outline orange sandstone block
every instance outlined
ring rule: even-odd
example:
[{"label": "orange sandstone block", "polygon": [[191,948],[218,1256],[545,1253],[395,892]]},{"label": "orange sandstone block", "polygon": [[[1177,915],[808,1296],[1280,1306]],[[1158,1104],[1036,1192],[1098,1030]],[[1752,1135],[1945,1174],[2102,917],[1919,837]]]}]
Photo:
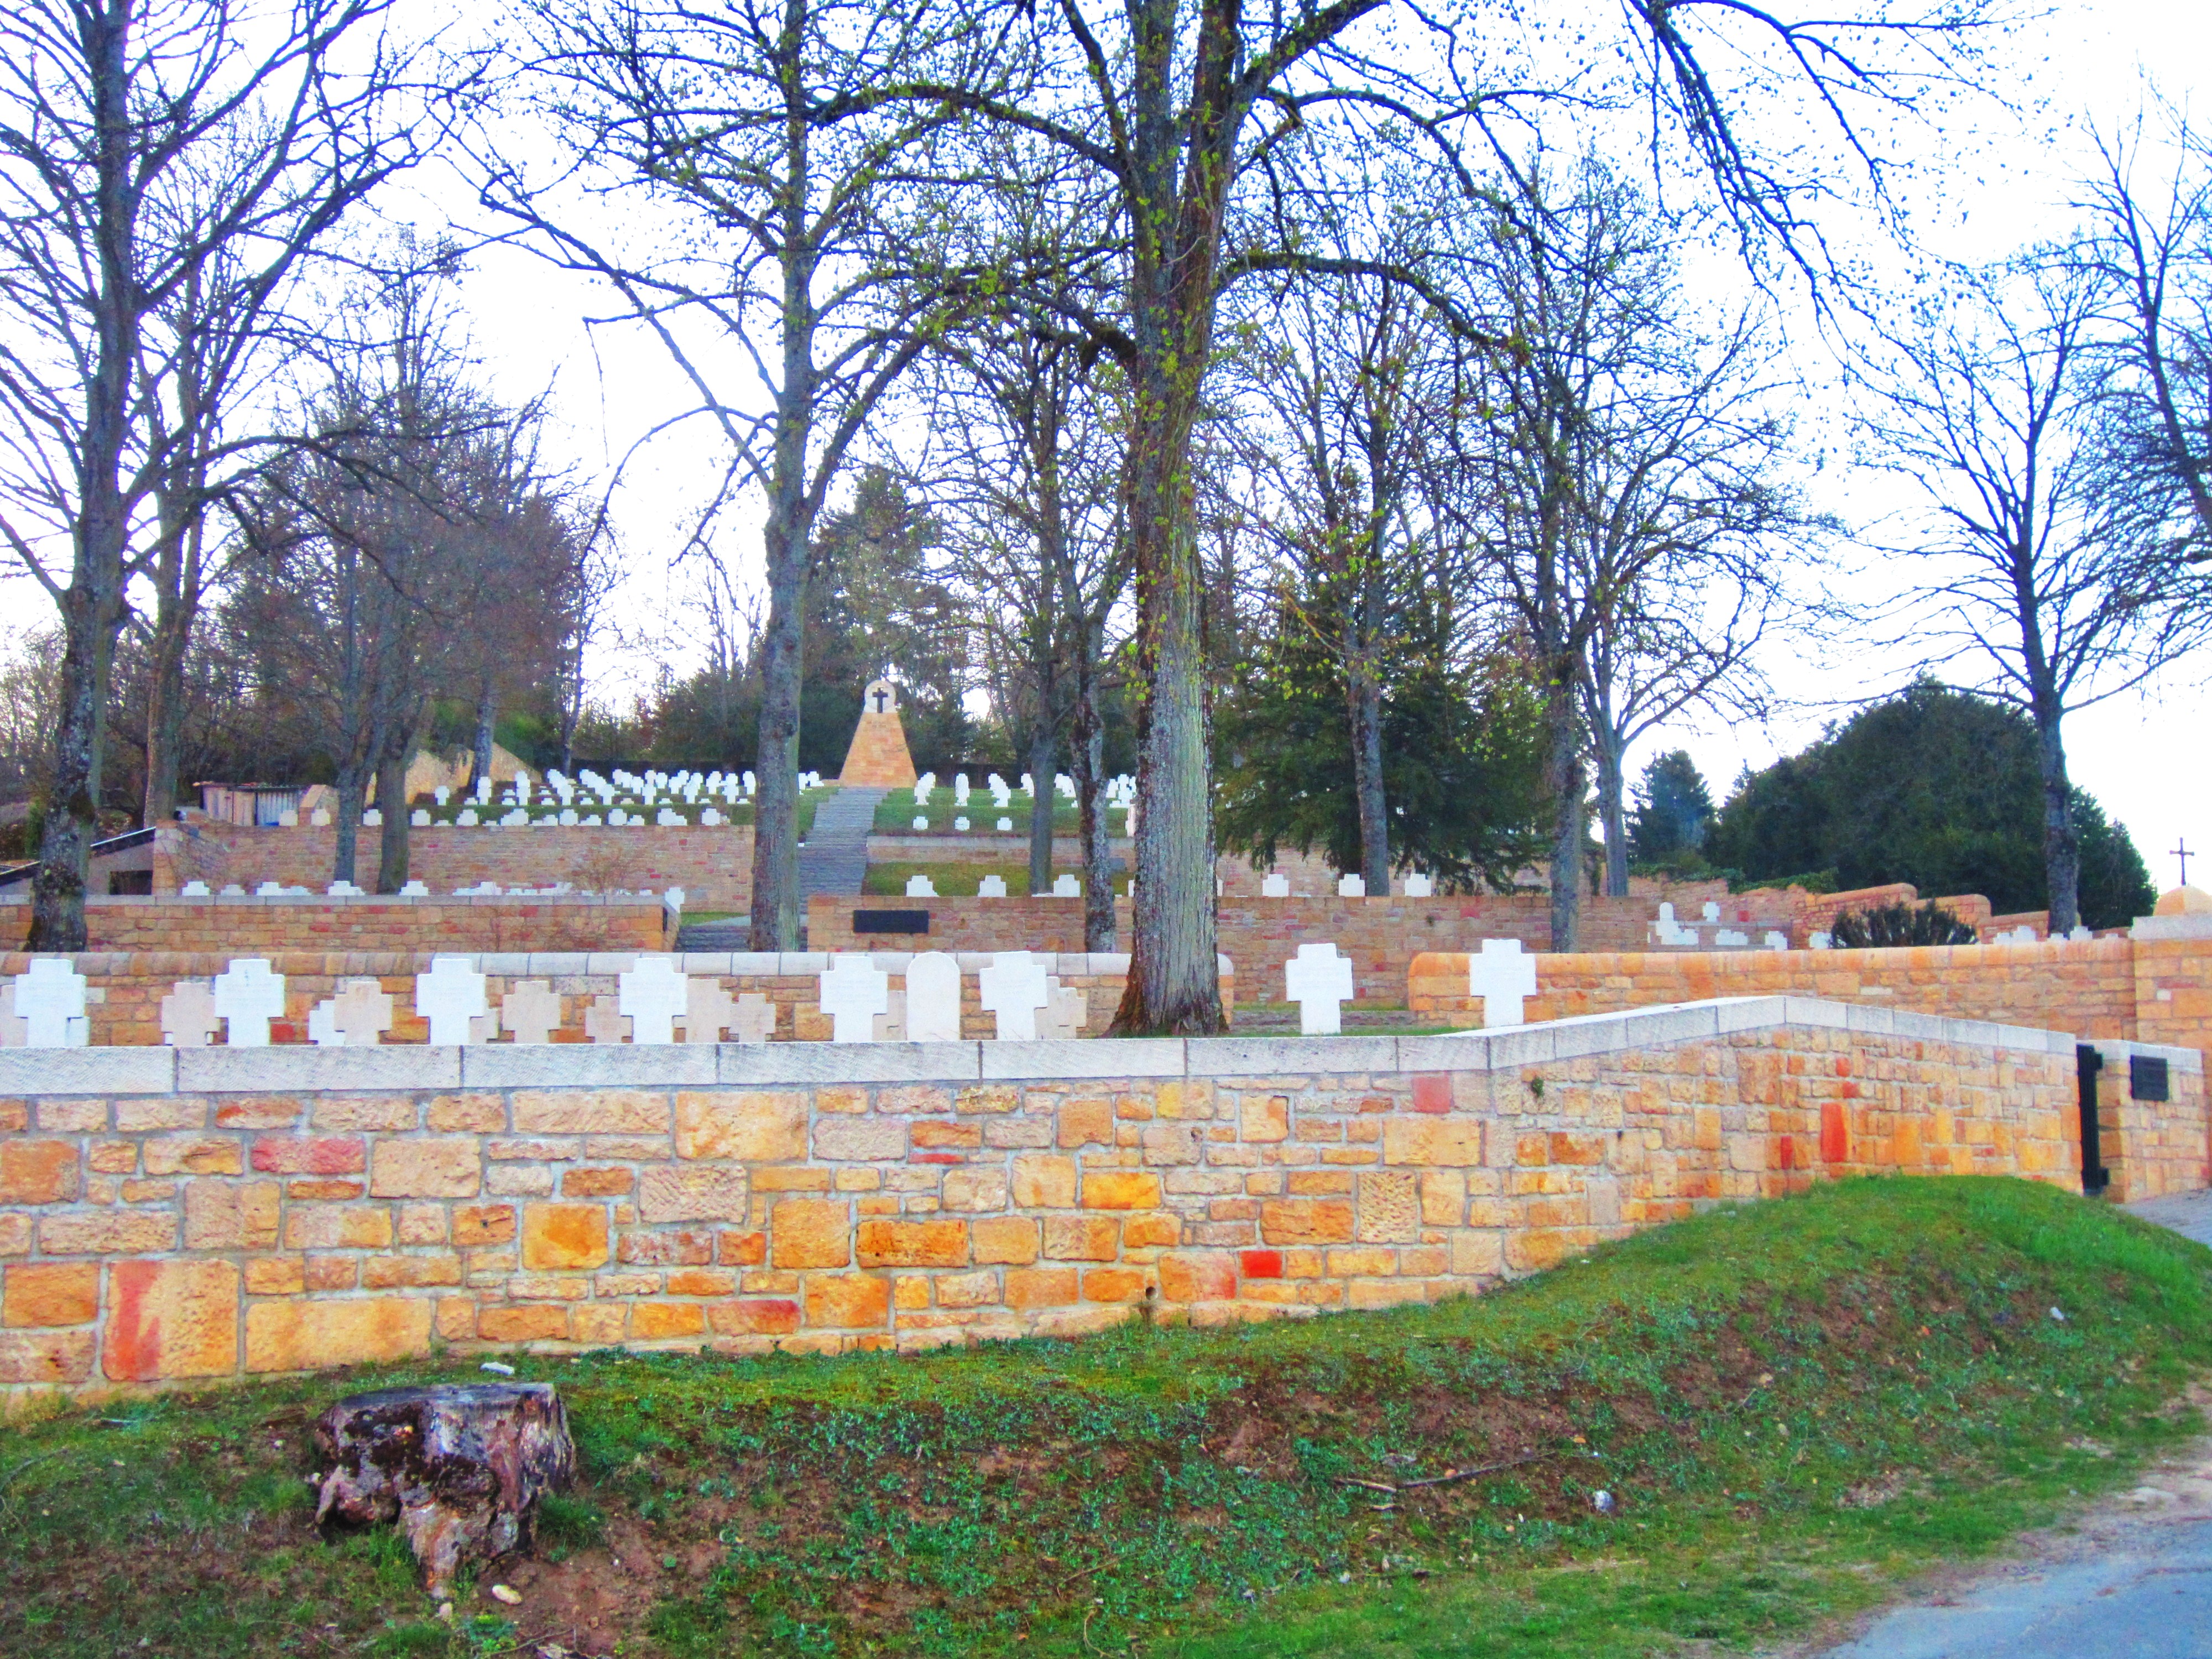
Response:
[{"label": "orange sandstone block", "polygon": [[1146,1287],[1146,1278],[1143,1270],[1120,1267],[1101,1267],[1085,1270],[1082,1279],[1083,1299],[1089,1302],[1122,1303],[1142,1299]]},{"label": "orange sandstone block", "polygon": [[1158,1262],[1160,1296],[1168,1302],[1182,1303],[1233,1298],[1237,1293],[1237,1276],[1236,1259],[1225,1253],[1217,1254],[1172,1254],[1163,1255]]},{"label": "orange sandstone block", "polygon": [[143,1145],[143,1168],[149,1176],[164,1176],[187,1174],[216,1176],[241,1174],[244,1165],[240,1141],[229,1137],[216,1138],[181,1135],[149,1137]]},{"label": "orange sandstone block", "polygon": [[70,1201],[79,1196],[81,1182],[76,1145],[69,1140],[0,1140],[0,1204],[45,1204]]},{"label": "orange sandstone block", "polygon": [[610,1259],[608,1215],[604,1206],[586,1204],[532,1203],[525,1207],[522,1237],[522,1258],[525,1267],[539,1270],[584,1269],[602,1266]]},{"label": "orange sandstone block", "polygon": [[879,1328],[888,1323],[890,1285],[888,1279],[864,1273],[808,1273],[804,1290],[805,1323],[815,1328]]},{"label": "orange sandstone block", "polygon": [[969,1258],[969,1225],[965,1221],[944,1219],[918,1220],[871,1219],[860,1222],[858,1231],[859,1261],[862,1267],[949,1267],[967,1265]]},{"label": "orange sandstone block", "polygon": [[667,1294],[688,1297],[728,1297],[736,1291],[736,1274],[724,1271],[698,1268],[687,1268],[671,1273],[666,1276],[665,1289]]},{"label": "orange sandstone block", "polygon": [[259,1296],[300,1294],[306,1289],[305,1260],[298,1257],[261,1257],[246,1262],[245,1284],[247,1294]]},{"label": "orange sandstone block", "polygon": [[670,1125],[668,1097],[656,1091],[570,1090],[518,1091],[514,1097],[514,1129],[519,1134],[665,1134]]},{"label": "orange sandstone block", "polygon": [[605,1346],[621,1344],[629,1312],[629,1304],[618,1302],[582,1304],[569,1310],[570,1340],[580,1343]]},{"label": "orange sandstone block", "polygon": [[0,1333],[0,1384],[56,1384],[88,1382],[92,1374],[95,1346],[94,1332],[88,1330]]},{"label": "orange sandstone block", "polygon": [[1079,1300],[1079,1273],[1073,1267],[1009,1269],[1005,1276],[1005,1301],[1009,1307],[1023,1310],[1071,1305]]},{"label": "orange sandstone block", "polygon": [[565,1340],[568,1334],[569,1309],[560,1304],[493,1305],[481,1309],[477,1316],[477,1335],[484,1341],[504,1343]]},{"label": "orange sandstone block", "polygon": [[1073,1209],[1076,1204],[1078,1173],[1074,1158],[1054,1153],[1031,1152],[1018,1154],[1012,1161],[1012,1191],[1013,1205],[1024,1209]]},{"label": "orange sandstone block", "polygon": [[697,1304],[640,1301],[631,1306],[629,1328],[631,1336],[641,1340],[678,1339],[702,1334],[705,1328],[705,1310]]},{"label": "orange sandstone block", "polygon": [[1097,1210],[1152,1210],[1160,1206],[1161,1190],[1158,1175],[1147,1170],[1094,1170],[1085,1172],[1082,1180],[1082,1202],[1085,1208]]},{"label": "orange sandstone block", "polygon": [[981,1218],[972,1224],[971,1233],[974,1258],[978,1264],[1026,1265],[1036,1261],[1039,1254],[1039,1228],[1036,1220],[1020,1217]]},{"label": "orange sandstone block", "polygon": [[1113,1145],[1115,1136],[1115,1121],[1112,1103],[1102,1098],[1072,1099],[1060,1106],[1057,1115],[1057,1144],[1064,1148],[1094,1144]]},{"label": "orange sandstone block", "polygon": [[850,1259],[852,1223],[848,1204],[842,1200],[783,1198],[771,1210],[770,1232],[773,1265],[787,1269],[846,1267]]},{"label": "orange sandstone block", "polygon": [[370,1184],[371,1196],[382,1198],[471,1198],[477,1194],[481,1182],[479,1143],[473,1138],[382,1139],[375,1148]]},{"label": "orange sandstone block", "polygon": [[14,1264],[4,1270],[4,1291],[0,1291],[0,1322],[10,1327],[66,1327],[91,1323],[97,1316],[99,1307],[99,1266],[92,1262]]},{"label": "orange sandstone block", "polygon": [[479,1248],[512,1242],[516,1235],[516,1214],[511,1205],[463,1206],[452,1212],[452,1241],[460,1248]]},{"label": "orange sandstone block", "polygon": [[[1182,1241],[1182,1224],[1180,1218],[1169,1211],[1146,1214],[1133,1214],[1122,1224],[1122,1240],[1125,1247],[1131,1249],[1174,1246]],[[1249,1206],[1255,1218],[1257,1211],[1256,1203]]]},{"label": "orange sandstone block", "polygon": [[1248,1143],[1278,1143],[1290,1139],[1290,1102],[1288,1097],[1246,1094],[1240,1098],[1239,1138]]},{"label": "orange sandstone block", "polygon": [[[1482,1164],[1482,1120],[1470,1115],[1455,1114],[1441,1115],[1391,1116],[1383,1121],[1383,1161],[1386,1164],[1430,1167],[1474,1167]],[[1532,1138],[1540,1144],[1543,1137]]]},{"label": "orange sandstone block", "polygon": [[806,1098],[801,1092],[679,1092],[676,1103],[676,1150],[680,1158],[728,1159],[752,1163],[797,1160],[806,1158]]},{"label": "orange sandstone block", "polygon": [[114,1262],[109,1268],[107,1310],[101,1360],[102,1373],[112,1382],[231,1375],[238,1367],[240,1273],[235,1264],[225,1261],[132,1261]]},{"label": "orange sandstone block", "polygon": [[798,1332],[800,1322],[800,1309],[798,1302],[777,1297],[726,1302],[710,1306],[706,1311],[712,1328],[718,1335],[789,1334]]},{"label": "orange sandstone block", "polygon": [[1043,1252],[1046,1259],[1056,1261],[1111,1261],[1118,1255],[1120,1224],[1112,1216],[1054,1215],[1043,1218]]},{"label": "orange sandstone block", "polygon": [[1315,1199],[1285,1199],[1263,1201],[1261,1221],[1262,1239],[1267,1243],[1304,1245],[1348,1243],[1353,1238],[1354,1221],[1352,1204],[1340,1200]]},{"label": "orange sandstone block", "polygon": [[119,1255],[172,1250],[178,1246],[178,1224],[173,1215],[161,1212],[58,1213],[42,1218],[38,1224],[39,1247],[46,1255]]},{"label": "orange sandstone block", "polygon": [[276,1245],[279,1232],[279,1193],[276,1181],[239,1181],[207,1176],[186,1182],[184,1193],[184,1242],[185,1249],[198,1250],[266,1249]]}]

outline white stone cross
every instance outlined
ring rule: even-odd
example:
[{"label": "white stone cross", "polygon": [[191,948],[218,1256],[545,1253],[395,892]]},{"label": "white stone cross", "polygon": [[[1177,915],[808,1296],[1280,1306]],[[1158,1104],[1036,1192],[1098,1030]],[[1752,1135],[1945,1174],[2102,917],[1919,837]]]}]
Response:
[{"label": "white stone cross", "polygon": [[995,828],[1000,832],[1012,832],[1013,826],[1012,817],[1001,817],[996,820]]},{"label": "white stone cross", "polygon": [[931,820],[925,815],[917,815],[912,819],[911,826],[913,830],[919,832],[929,830]]},{"label": "white stone cross", "polygon": [[620,1044],[625,1041],[633,1022],[620,1012],[614,996],[601,994],[592,998],[584,1017],[583,1024],[588,1041],[595,1044]]},{"label": "white stone cross", "polygon": [[1433,878],[1425,872],[1414,872],[1407,874],[1403,880],[1403,896],[1409,897],[1426,897],[1434,896]]},{"label": "white stone cross", "polygon": [[957,816],[954,820],[954,827],[957,831],[966,832],[971,829],[971,820],[967,816]]},{"label": "white stone cross", "polygon": [[1051,894],[1055,896],[1080,896],[1082,890],[1079,879],[1073,874],[1062,873],[1054,878]]},{"label": "white stone cross", "polygon": [[1719,906],[1717,902],[1706,902],[1702,908],[1702,919],[1707,922],[1717,922],[1719,919]]},{"label": "white stone cross", "polygon": [[38,958],[30,963],[28,972],[15,977],[15,1014],[27,1022],[26,1046],[33,1048],[81,1047],[88,1042],[88,1022],[86,1013],[88,981],[67,961],[58,958]]},{"label": "white stone cross", "polygon": [[871,1024],[871,1040],[878,1042],[896,1042],[907,1041],[906,1009],[907,999],[904,990],[887,990],[885,1012],[877,1016]]},{"label": "white stone cross", "polygon": [[1536,966],[1533,957],[1524,955],[1519,939],[1483,940],[1480,954],[1470,957],[1469,996],[1483,999],[1485,1026],[1517,1025],[1522,1023],[1524,1000],[1537,994]]},{"label": "white stone cross", "polygon": [[428,1022],[428,1043],[441,1046],[465,1046],[473,1040],[472,1025],[489,1011],[484,975],[475,969],[471,957],[454,955],[434,955],[430,971],[415,975],[416,1011]]},{"label": "white stone cross", "polygon": [[210,896],[211,890],[204,880],[192,880],[183,884],[179,890],[179,896],[191,897]]},{"label": "white stone cross", "polygon": [[967,805],[970,793],[970,785],[966,773],[955,774],[953,788],[956,805],[963,808]]},{"label": "white stone cross", "polygon": [[819,1006],[832,1020],[834,1042],[865,1042],[873,1041],[875,1017],[889,1011],[888,978],[865,953],[833,952],[830,969],[819,975]]},{"label": "white stone cross", "polygon": [[1300,1005],[1302,1035],[1337,1035],[1342,1030],[1340,1004],[1354,996],[1353,963],[1339,954],[1334,943],[1309,943],[1299,945],[1296,957],[1285,966],[1285,998]]},{"label": "white stone cross", "polygon": [[1038,1038],[1036,1012],[1048,1002],[1049,988],[1042,961],[1028,951],[995,952],[991,963],[979,975],[982,1011],[997,1015],[996,1034],[999,1040],[1028,1041]]},{"label": "white stone cross", "polygon": [[1699,940],[1694,928],[1683,926],[1676,921],[1672,902],[1661,902],[1657,917],[1650,929],[1655,943],[1668,946],[1695,946]]},{"label": "white stone cross", "polygon": [[228,1046],[269,1046],[269,1021],[282,1017],[285,1011],[284,977],[273,972],[270,963],[264,958],[231,960],[225,971],[213,981],[214,1012],[226,1022]]},{"label": "white stone cross", "polygon": [[214,994],[204,981],[191,980],[177,983],[161,1004],[161,1019],[164,1042],[172,1047],[206,1047],[220,1021],[216,1012]]},{"label": "white stone cross", "polygon": [[1002,898],[1007,896],[1007,888],[1004,878],[994,873],[982,877],[978,884],[978,896]]},{"label": "white stone cross", "polygon": [[957,1042],[960,1038],[961,975],[956,956],[945,952],[935,951],[917,954],[909,960],[906,975],[906,1036],[912,1042]]},{"label": "white stone cross", "polygon": [[382,990],[379,980],[361,976],[345,981],[332,1004],[331,1023],[348,1047],[379,1046],[392,1023],[393,999]]},{"label": "white stone cross", "polygon": [[413,879],[404,884],[400,890],[400,896],[428,896],[429,890],[426,883],[419,879]]},{"label": "white stone cross", "polygon": [[735,1022],[736,1010],[720,981],[708,975],[688,976],[687,1006],[682,1018],[685,1043],[720,1043],[724,1029]]},{"label": "white stone cross", "polygon": [[1088,1015],[1088,999],[1081,988],[1063,986],[1056,976],[1047,976],[1047,1002],[1039,1020],[1040,1035],[1048,1038],[1072,1040],[1081,1036]]},{"label": "white stone cross", "polygon": [[500,1011],[501,1020],[515,1043],[546,1043],[553,1041],[552,1033],[562,1023],[562,1000],[545,980],[528,979],[511,986],[503,998]]},{"label": "white stone cross", "polygon": [[905,896],[938,896],[932,877],[926,873],[917,873],[908,878],[905,888]]},{"label": "white stone cross", "polygon": [[1280,872],[1271,872],[1263,877],[1261,890],[1262,896],[1274,897],[1286,897],[1290,896],[1290,885],[1287,875]]},{"label": "white stone cross", "polygon": [[634,969],[617,976],[618,1010],[631,1020],[631,1041],[640,1044],[667,1044],[674,1042],[673,1021],[689,1011],[688,976],[677,969],[672,958],[662,956],[641,957]]},{"label": "white stone cross", "polygon": [[775,1008],[764,994],[756,993],[744,993],[738,997],[730,1029],[739,1043],[764,1043],[772,1040],[777,1018]]},{"label": "white stone cross", "polygon": [[1346,897],[1365,896],[1366,887],[1363,876],[1357,874],[1346,874],[1340,878],[1338,885],[1338,896]]}]

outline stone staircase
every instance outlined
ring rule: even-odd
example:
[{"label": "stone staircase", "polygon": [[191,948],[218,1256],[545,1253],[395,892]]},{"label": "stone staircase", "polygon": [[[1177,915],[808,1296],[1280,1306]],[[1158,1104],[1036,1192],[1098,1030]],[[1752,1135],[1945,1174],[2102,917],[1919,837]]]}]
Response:
[{"label": "stone staircase", "polygon": [[[880,788],[842,787],[819,802],[809,836],[798,851],[798,873],[803,936],[806,902],[817,894],[856,896],[861,892],[868,860],[867,842],[878,805],[890,791]],[[677,949],[685,951],[744,951],[749,949],[749,922],[742,917],[686,926],[679,930]]]}]

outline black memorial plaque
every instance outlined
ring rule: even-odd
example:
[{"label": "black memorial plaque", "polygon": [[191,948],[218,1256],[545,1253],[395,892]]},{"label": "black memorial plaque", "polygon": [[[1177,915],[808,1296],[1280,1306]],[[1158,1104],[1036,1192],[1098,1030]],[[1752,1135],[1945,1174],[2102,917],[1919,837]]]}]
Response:
[{"label": "black memorial plaque", "polygon": [[2130,1057],[2130,1094],[2137,1101],[2167,1101],[2170,1097],[2169,1063],[2166,1059],[2138,1055]]},{"label": "black memorial plaque", "polygon": [[885,909],[882,910],[856,910],[853,918],[853,931],[857,934],[927,934],[930,930],[931,913],[927,909]]}]

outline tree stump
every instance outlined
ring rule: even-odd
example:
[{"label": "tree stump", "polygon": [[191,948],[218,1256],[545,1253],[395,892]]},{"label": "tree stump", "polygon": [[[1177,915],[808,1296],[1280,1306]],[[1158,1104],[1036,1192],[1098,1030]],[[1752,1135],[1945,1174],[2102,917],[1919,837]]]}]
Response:
[{"label": "tree stump", "polygon": [[402,1387],[352,1395],[330,1407],[314,1424],[315,1444],[335,1465],[320,1480],[317,1522],[361,1525],[398,1520],[433,1595],[444,1595],[464,1558],[492,1559],[527,1544],[541,1496],[569,1484],[576,1461],[563,1403],[550,1383]]}]

